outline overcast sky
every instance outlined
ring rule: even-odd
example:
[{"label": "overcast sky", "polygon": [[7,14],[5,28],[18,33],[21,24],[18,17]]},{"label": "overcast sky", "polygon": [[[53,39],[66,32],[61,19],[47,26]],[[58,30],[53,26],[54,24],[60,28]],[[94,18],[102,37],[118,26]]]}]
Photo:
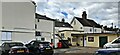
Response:
[{"label": "overcast sky", "polygon": [[83,17],[81,16],[83,11],[86,11],[88,15],[88,19],[91,19],[95,21],[100,24],[105,26],[106,25],[109,27],[113,26],[111,24],[112,22],[114,25],[114,26],[118,26],[118,3],[116,2],[55,2],[52,0],[47,0],[44,2],[40,2],[37,0],[35,0],[37,4],[37,8],[36,12],[42,15],[47,15],[45,16],[55,19],[57,19],[62,20],[60,19],[65,18],[66,22],[69,22],[70,23],[74,16],[81,17],[79,18]]}]

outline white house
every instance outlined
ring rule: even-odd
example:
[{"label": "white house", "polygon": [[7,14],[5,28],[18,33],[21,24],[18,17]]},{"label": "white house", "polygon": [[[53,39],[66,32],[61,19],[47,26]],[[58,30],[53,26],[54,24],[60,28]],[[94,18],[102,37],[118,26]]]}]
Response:
[{"label": "white house", "polygon": [[28,0],[4,0],[0,1],[0,34],[1,32],[0,37],[0,43],[7,41],[21,41],[26,42],[30,40],[35,38],[35,4],[31,2],[33,1]]},{"label": "white house", "polygon": [[76,17],[75,16],[71,22],[71,26],[72,25],[74,30],[80,30],[85,32],[83,33],[101,33],[102,31],[100,24],[97,24],[94,20],[88,19],[87,20],[87,15],[85,11],[84,11],[82,15],[82,18]]},{"label": "white house", "polygon": [[52,19],[43,15],[40,15],[36,13],[36,22],[35,20],[36,24],[35,23],[36,27],[36,38],[40,40],[45,41],[53,42],[54,28],[54,19]]},{"label": "white house", "polygon": [[[73,27],[73,30],[78,30],[78,31],[81,31],[80,33],[71,33],[72,36],[73,36],[73,39],[72,42],[73,42],[73,45],[76,45],[77,42],[79,44],[83,46],[86,46],[86,43],[87,41],[86,41],[86,35],[87,33],[101,33],[102,32],[101,25],[97,24],[94,20],[91,20],[91,19],[87,19],[87,15],[85,11],[83,12],[83,14],[82,14],[82,18],[76,17],[73,18],[73,20],[71,21],[71,25]],[[82,32],[82,31],[84,31]]]}]

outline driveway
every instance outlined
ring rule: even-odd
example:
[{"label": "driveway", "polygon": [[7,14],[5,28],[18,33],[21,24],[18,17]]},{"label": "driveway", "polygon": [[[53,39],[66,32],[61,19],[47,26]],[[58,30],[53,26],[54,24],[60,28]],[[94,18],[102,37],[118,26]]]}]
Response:
[{"label": "driveway", "polygon": [[100,49],[101,48],[88,47],[69,47],[71,48],[59,49],[55,49],[55,55],[93,55],[94,54],[96,50]]}]

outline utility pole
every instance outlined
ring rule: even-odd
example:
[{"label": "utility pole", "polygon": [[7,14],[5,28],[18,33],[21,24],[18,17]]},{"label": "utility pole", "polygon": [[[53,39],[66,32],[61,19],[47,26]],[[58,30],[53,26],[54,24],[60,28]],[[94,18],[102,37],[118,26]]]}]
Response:
[{"label": "utility pole", "polygon": [[112,34],[114,30],[113,29],[113,23],[111,23],[112,27],[111,30],[112,28]]}]

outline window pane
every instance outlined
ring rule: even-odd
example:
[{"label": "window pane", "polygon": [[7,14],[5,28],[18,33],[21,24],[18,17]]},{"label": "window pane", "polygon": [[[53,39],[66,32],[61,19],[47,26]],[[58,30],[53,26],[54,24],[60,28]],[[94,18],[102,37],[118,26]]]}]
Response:
[{"label": "window pane", "polygon": [[61,37],[64,38],[64,33],[63,34],[62,32]]},{"label": "window pane", "polygon": [[7,36],[6,40],[13,40],[11,39],[12,33],[11,32],[7,32]]},{"label": "window pane", "polygon": [[6,32],[2,32],[2,40],[6,40]]}]

